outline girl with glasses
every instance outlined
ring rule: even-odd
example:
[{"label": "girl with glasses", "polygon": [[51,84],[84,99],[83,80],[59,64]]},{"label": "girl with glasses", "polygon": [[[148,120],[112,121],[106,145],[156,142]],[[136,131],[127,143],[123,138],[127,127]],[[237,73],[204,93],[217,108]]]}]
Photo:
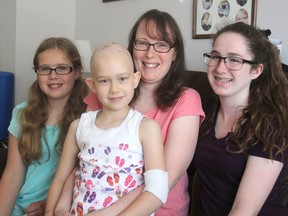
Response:
[{"label": "girl with glasses", "polygon": [[213,90],[218,97],[215,101],[210,103],[206,110],[207,116],[200,129],[200,133],[193,161],[197,172],[194,182],[193,207],[192,205],[193,215],[215,215],[219,216],[250,215],[266,216],[271,215],[283,216],[288,214],[288,209],[285,205],[285,196],[282,192],[287,183],[288,161],[288,142],[287,138],[288,118],[288,84],[285,76],[281,68],[281,62],[277,50],[259,30],[242,22],[238,22],[225,27],[217,33],[213,41],[211,53],[204,54],[205,62],[208,66],[208,80]]},{"label": "girl with glasses", "polygon": [[82,67],[81,60],[78,50],[72,42],[65,38],[48,38],[41,43],[36,52],[33,61],[34,67],[37,74],[37,80],[31,85],[27,101],[21,103],[14,108],[12,117],[9,128],[8,158],[6,167],[0,182],[0,197],[1,215],[44,215],[45,203],[49,187],[56,171],[63,143],[70,124],[73,120],[80,117],[81,113],[85,112],[86,106],[82,101],[87,92],[87,88],[81,76],[81,71]]}]

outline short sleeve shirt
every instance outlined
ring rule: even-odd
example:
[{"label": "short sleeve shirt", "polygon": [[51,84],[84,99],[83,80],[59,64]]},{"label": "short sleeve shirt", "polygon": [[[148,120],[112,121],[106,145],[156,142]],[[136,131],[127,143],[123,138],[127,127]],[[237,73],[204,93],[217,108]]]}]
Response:
[{"label": "short sleeve shirt", "polygon": [[[41,163],[33,162],[27,168],[25,178],[16,201],[15,207],[14,207],[12,215],[14,216],[23,215],[25,214],[24,209],[28,207],[32,203],[37,201],[46,199],[48,193],[49,187],[52,181],[57,168],[58,162],[60,156],[56,153],[54,148],[56,143],[58,139],[59,132],[59,128],[56,124],[52,126],[46,126],[46,132],[45,136],[47,137],[48,149],[46,144],[44,144],[44,140],[43,135],[41,139],[43,154],[39,161]],[[13,110],[12,116],[8,130],[14,137],[19,138],[21,131],[19,120],[19,115],[21,111],[27,104],[27,102],[23,102],[15,107]]]}]

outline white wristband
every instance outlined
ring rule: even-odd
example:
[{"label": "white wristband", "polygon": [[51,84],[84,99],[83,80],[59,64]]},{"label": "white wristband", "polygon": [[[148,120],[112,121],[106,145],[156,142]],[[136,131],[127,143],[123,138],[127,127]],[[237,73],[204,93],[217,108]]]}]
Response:
[{"label": "white wristband", "polygon": [[148,191],[155,195],[158,199],[160,199],[163,204],[165,204],[169,192],[168,187],[168,172],[158,169],[151,169],[153,170],[149,170],[144,173],[145,183],[144,191]]}]

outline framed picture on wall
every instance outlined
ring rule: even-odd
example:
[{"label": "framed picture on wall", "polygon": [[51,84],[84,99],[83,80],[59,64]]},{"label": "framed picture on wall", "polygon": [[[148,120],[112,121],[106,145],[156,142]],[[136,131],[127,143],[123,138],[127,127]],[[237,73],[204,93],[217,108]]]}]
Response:
[{"label": "framed picture on wall", "polygon": [[103,3],[116,1],[121,1],[119,0],[103,0]]},{"label": "framed picture on wall", "polygon": [[217,31],[226,25],[237,22],[244,22],[251,25],[256,26],[257,0],[193,0],[193,17],[192,24],[193,22],[192,31],[192,38],[195,39],[211,38]]}]

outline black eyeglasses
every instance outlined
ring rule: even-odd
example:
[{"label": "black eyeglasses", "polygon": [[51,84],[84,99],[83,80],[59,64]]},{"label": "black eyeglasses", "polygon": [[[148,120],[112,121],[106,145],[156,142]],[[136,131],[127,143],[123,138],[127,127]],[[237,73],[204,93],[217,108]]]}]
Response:
[{"label": "black eyeglasses", "polygon": [[257,64],[257,62],[243,59],[238,57],[223,57],[215,54],[207,53],[203,53],[204,61],[209,67],[213,67],[218,65],[221,61],[223,58],[224,62],[224,63],[228,69],[235,71],[240,70],[243,66],[244,62],[245,63],[252,65]]},{"label": "black eyeglasses", "polygon": [[170,44],[165,42],[159,42],[152,44],[145,41],[139,40],[135,40],[133,44],[134,49],[141,51],[146,51],[151,47],[149,46],[153,46],[154,50],[157,52],[162,53],[166,53],[170,51],[171,49],[175,47],[174,44]]},{"label": "black eyeglasses", "polygon": [[38,75],[49,75],[54,71],[57,73],[55,74],[61,75],[65,75],[71,73],[73,71],[73,67],[71,66],[66,65],[62,65],[54,68],[51,68],[47,66],[43,66],[35,67],[34,70]]}]

